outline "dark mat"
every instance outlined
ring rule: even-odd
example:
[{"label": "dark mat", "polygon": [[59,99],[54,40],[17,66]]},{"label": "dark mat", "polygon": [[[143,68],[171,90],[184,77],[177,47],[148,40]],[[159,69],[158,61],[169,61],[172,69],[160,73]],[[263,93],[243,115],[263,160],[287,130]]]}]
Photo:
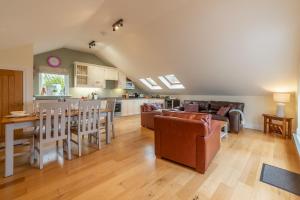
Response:
[{"label": "dark mat", "polygon": [[260,181],[271,185],[287,191],[296,195],[300,196],[300,174],[288,171],[287,170],[272,166],[264,163],[262,169],[260,179]]}]

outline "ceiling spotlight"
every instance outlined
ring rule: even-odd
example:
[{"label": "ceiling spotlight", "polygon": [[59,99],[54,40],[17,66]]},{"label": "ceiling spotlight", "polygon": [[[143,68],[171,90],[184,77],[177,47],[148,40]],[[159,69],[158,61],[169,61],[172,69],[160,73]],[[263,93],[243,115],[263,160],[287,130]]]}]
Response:
[{"label": "ceiling spotlight", "polygon": [[122,27],[123,27],[123,19],[120,19],[112,25],[113,29],[113,31],[115,31]]},{"label": "ceiling spotlight", "polygon": [[95,41],[91,41],[89,44],[89,48],[91,49],[91,48],[96,46],[96,42]]}]

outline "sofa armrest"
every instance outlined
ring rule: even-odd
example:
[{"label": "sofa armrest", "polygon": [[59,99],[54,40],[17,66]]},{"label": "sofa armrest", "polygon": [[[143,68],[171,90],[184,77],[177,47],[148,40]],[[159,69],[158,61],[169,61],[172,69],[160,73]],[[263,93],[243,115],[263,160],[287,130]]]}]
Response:
[{"label": "sofa armrest", "polygon": [[[158,158],[163,157],[183,163],[191,167],[195,167],[196,165],[195,159],[196,155],[196,140],[198,136],[203,137],[208,134],[206,126],[201,121],[184,119],[180,118],[161,116],[154,116],[155,138],[155,153]],[[177,152],[180,151],[180,153]]]},{"label": "sofa armrest", "polygon": [[152,111],[148,112],[141,112],[141,126],[152,129],[154,129],[154,116],[159,115],[161,115],[161,112],[157,111]]},{"label": "sofa armrest", "polygon": [[204,137],[198,137],[197,140],[197,149],[196,166],[196,170],[199,172],[204,174],[204,173],[220,148],[220,135],[222,122],[216,120],[212,120],[212,125],[211,129],[210,134]]},{"label": "sofa armrest", "polygon": [[241,129],[242,127],[241,120],[241,116],[239,112],[238,112],[232,111],[234,112],[229,112],[229,120],[230,128],[230,132],[238,133]]}]

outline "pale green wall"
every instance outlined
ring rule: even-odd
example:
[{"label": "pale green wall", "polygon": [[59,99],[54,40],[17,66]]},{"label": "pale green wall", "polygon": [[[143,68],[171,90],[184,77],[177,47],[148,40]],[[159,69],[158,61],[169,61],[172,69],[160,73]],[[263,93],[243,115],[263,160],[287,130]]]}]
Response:
[{"label": "pale green wall", "polygon": [[[34,94],[36,95],[40,93],[39,88],[38,72],[43,72],[45,69],[56,70],[48,66],[47,59],[50,56],[58,56],[61,60],[62,62],[60,68],[67,72],[69,74],[70,82],[69,84],[70,88],[70,92],[74,91],[74,81],[73,77],[74,73],[74,63],[75,61],[93,64],[100,65],[109,66],[111,66],[100,59],[96,56],[95,55],[84,52],[82,52],[65,48],[60,48],[62,49],[59,49],[40,54],[35,55],[34,58]],[[104,89],[100,89],[99,92],[101,96],[120,96],[127,91],[123,90],[118,90]],[[137,92],[143,93],[143,91],[137,88],[137,90],[135,91],[128,91],[128,93]]]}]

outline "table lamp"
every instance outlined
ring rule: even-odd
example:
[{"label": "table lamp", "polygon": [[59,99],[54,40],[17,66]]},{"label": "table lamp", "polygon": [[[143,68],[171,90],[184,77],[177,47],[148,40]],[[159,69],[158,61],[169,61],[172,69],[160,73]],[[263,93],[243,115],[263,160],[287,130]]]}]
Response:
[{"label": "table lamp", "polygon": [[274,93],[273,95],[273,99],[276,103],[277,101],[277,107],[276,116],[280,117],[284,117],[285,115],[285,104],[290,102],[290,93]]}]

